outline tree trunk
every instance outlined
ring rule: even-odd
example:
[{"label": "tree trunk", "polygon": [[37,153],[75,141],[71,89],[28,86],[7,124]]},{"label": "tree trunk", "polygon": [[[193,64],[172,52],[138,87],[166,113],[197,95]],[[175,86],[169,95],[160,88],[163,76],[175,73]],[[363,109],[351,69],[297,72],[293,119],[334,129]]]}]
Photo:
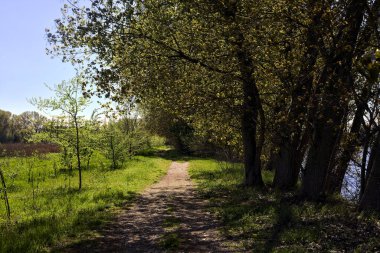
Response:
[{"label": "tree trunk", "polygon": [[366,170],[368,153],[369,145],[369,141],[366,141],[363,148],[363,151],[361,165],[360,182],[360,186],[359,199],[362,199],[364,193],[366,182]]},{"label": "tree trunk", "polygon": [[257,131],[257,124],[259,112],[261,106],[259,94],[254,73],[254,65],[250,50],[251,45],[248,45],[245,39],[242,27],[239,25],[240,21],[237,15],[238,5],[238,1],[227,1],[229,2],[214,1],[215,6],[223,17],[229,26],[229,31],[225,38],[226,42],[230,44],[234,48],[239,70],[241,86],[243,93],[243,103],[241,109],[241,133],[243,144],[243,155],[245,174],[244,184],[247,186],[262,187],[264,186],[261,173],[261,162],[260,158],[261,152],[261,146],[264,136],[259,141],[258,148],[256,143]]},{"label": "tree trunk", "polygon": [[[313,18],[313,22],[310,25],[307,32],[307,38],[305,44],[307,49],[302,58],[301,61],[305,63],[301,67],[296,85],[292,93],[292,100],[287,117],[287,123],[281,128],[282,134],[281,143],[275,164],[276,172],[274,179],[274,187],[284,190],[288,190],[294,188],[297,183],[302,161],[303,154],[302,149],[299,148],[301,140],[301,133],[305,119],[305,116],[307,112],[305,105],[308,102],[313,80],[313,71],[318,55],[317,43],[318,37],[317,31],[323,11],[324,10],[319,10]],[[316,2],[312,1],[310,8],[314,8]]]},{"label": "tree trunk", "polygon": [[[113,138],[113,133],[111,133],[110,136],[110,144],[109,142],[110,146],[112,159],[112,169],[115,170],[116,170],[116,163],[115,150]],[[113,127],[112,130],[113,131],[114,131]]]},{"label": "tree trunk", "polygon": [[277,155],[275,151],[274,152],[274,147],[272,146],[270,151],[269,153],[269,157],[267,163],[265,165],[264,170],[271,171],[273,171],[274,167],[275,160],[277,159],[276,156]]},{"label": "tree trunk", "polygon": [[259,98],[258,105],[258,113],[260,120],[260,132],[257,143],[256,148],[255,164],[256,170],[260,171],[260,176],[261,174],[262,167],[261,160],[261,156],[262,150],[264,146],[265,141],[266,123],[265,114],[261,104],[261,102]]},{"label": "tree trunk", "polygon": [[334,169],[329,176],[326,184],[325,189],[328,194],[336,193],[340,193],[344,178],[346,172],[350,161],[356,149],[360,143],[357,136],[361,127],[365,110],[365,106],[364,101],[358,107],[355,113],[354,120],[353,120],[349,136],[344,145],[338,163]]},{"label": "tree trunk", "polygon": [[339,137],[339,133],[344,116],[344,110],[347,106],[346,96],[349,96],[350,86],[352,82],[352,60],[354,56],[353,52],[357,42],[358,35],[362,22],[366,1],[361,0],[359,1],[351,1],[346,10],[345,19],[340,28],[340,31],[335,39],[338,42],[329,55],[325,65],[325,70],[318,86],[320,86],[323,96],[320,106],[320,112],[316,114],[312,141],[307,159],[301,193],[306,198],[316,200],[324,195],[324,190],[329,167],[334,156],[334,149]]},{"label": "tree trunk", "polygon": [[254,68],[251,56],[249,54],[244,47],[244,35],[238,30],[237,54],[237,58],[239,62],[239,66],[242,79],[243,100],[241,124],[242,137],[243,141],[244,162],[245,172],[245,185],[248,186],[261,187],[264,185],[262,180],[261,167],[257,165],[261,163],[259,155],[257,152],[256,141],[256,136],[259,105],[259,96],[254,75]]},{"label": "tree trunk", "polygon": [[[363,117],[370,93],[370,88],[373,84],[369,84],[368,86],[364,88],[362,94],[357,103],[357,107],[350,131],[350,135],[346,144],[343,148],[343,150],[338,163],[333,173],[329,176],[329,180],[325,190],[329,193],[339,193],[341,190],[345,174],[347,170],[350,161],[356,149],[360,144],[357,136],[360,130],[363,121]],[[365,54],[365,49],[368,48],[368,42],[369,42],[374,29],[376,29],[376,24],[377,20],[373,20],[374,17],[370,16],[365,27],[361,33],[361,35],[357,44],[356,50],[357,58]],[[371,8],[372,15],[376,16],[380,8],[380,0],[375,0]],[[360,188],[364,189],[364,185]],[[368,149],[368,142],[367,144],[366,144]]]},{"label": "tree trunk", "polygon": [[251,84],[247,82],[243,82],[244,92],[244,98],[242,118],[242,130],[243,144],[244,156],[245,178],[245,186],[255,186],[259,187],[263,186],[263,184],[260,166],[258,166],[260,162],[258,160],[259,158],[257,154],[256,145],[257,112],[256,101],[253,94]]},{"label": "tree trunk", "polygon": [[292,188],[295,184],[293,179],[295,178],[293,174],[294,172],[292,165],[293,158],[294,154],[292,148],[291,148],[289,143],[290,141],[286,142],[285,142],[281,145],[275,161],[274,164],[276,170],[274,178],[274,186],[279,189],[284,190],[288,190]]},{"label": "tree trunk", "polygon": [[1,169],[0,170],[0,179],[2,187],[3,195],[5,203],[6,210],[7,216],[8,221],[10,221],[11,215],[10,207],[7,193],[7,189],[5,181],[4,175]]},{"label": "tree trunk", "polygon": [[274,184],[276,188],[283,190],[288,190],[292,189],[296,186],[300,172],[302,161],[303,156],[304,152],[298,148],[298,142],[294,141],[293,143],[284,143],[281,147],[277,159],[279,159],[275,162],[276,172],[274,179]]},{"label": "tree trunk", "polygon": [[82,186],[82,171],[81,167],[80,150],[80,144],[79,133],[79,129],[78,122],[76,118],[74,118],[76,134],[76,149],[77,163],[78,167],[79,181],[79,190],[81,190]]},{"label": "tree trunk", "polygon": [[341,115],[337,114],[332,118],[330,116],[329,119],[333,122],[329,124],[324,121],[321,121],[316,124],[312,139],[312,141],[308,155],[306,163],[305,170],[302,187],[302,195],[310,199],[316,200],[322,195],[326,177],[332,154],[333,154],[335,144],[339,134],[337,128],[340,124],[339,119]]},{"label": "tree trunk", "polygon": [[[368,178],[367,184],[365,188],[363,196],[360,202],[359,208],[362,210],[373,210],[380,211],[380,149],[376,148],[376,152],[374,155],[374,160],[369,177]],[[377,135],[377,136],[375,145],[378,146],[380,142],[380,134]]]},{"label": "tree trunk", "polygon": [[[368,182],[369,175],[371,174],[371,170],[372,170],[376,155],[379,149],[379,144],[375,142],[371,148],[369,157],[368,162],[366,176],[366,181]],[[377,135],[379,134],[378,132]]]},{"label": "tree trunk", "polygon": [[253,109],[251,113],[247,112],[243,113],[242,120],[242,129],[243,145],[244,157],[245,179],[245,186],[257,186],[259,187],[263,185],[262,177],[261,176],[261,172],[258,167],[255,166],[256,162],[256,126],[251,123],[251,117],[254,117]]}]

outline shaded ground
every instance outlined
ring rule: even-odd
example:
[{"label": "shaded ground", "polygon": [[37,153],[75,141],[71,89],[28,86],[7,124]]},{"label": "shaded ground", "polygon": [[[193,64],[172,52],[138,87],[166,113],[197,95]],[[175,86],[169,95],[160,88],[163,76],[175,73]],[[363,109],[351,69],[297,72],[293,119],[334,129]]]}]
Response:
[{"label": "shaded ground", "polygon": [[98,237],[69,247],[63,250],[65,252],[168,252],[172,251],[177,252],[233,252],[225,246],[227,241],[221,238],[218,232],[218,223],[207,210],[208,202],[199,197],[188,175],[187,171],[189,163],[183,163],[173,162],[166,176],[159,182],[155,184],[136,199],[135,203],[124,211],[111,223],[101,229]]},{"label": "shaded ground", "polygon": [[[302,201],[297,197],[297,192],[281,193],[269,188],[265,191],[245,188],[238,185],[243,181],[244,169],[240,164],[235,164],[220,162],[210,159],[192,159],[190,172],[192,179],[197,182],[197,188],[205,198],[210,200],[213,212],[217,213],[222,222],[223,226],[221,230],[224,236],[228,238],[244,252],[343,252],[380,252],[380,221],[379,216],[360,213],[355,209],[355,205],[339,198],[331,198],[322,203]],[[268,171],[263,171],[264,182],[268,185],[273,181],[273,174]]]}]

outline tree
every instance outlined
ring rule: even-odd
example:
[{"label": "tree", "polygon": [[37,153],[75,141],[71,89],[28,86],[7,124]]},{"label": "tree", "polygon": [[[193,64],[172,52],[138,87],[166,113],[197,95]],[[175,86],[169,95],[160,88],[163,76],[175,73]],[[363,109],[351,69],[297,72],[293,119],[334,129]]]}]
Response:
[{"label": "tree", "polygon": [[77,76],[68,82],[64,81],[50,89],[54,92],[55,95],[56,96],[48,99],[38,98],[32,98],[30,101],[33,105],[37,106],[40,110],[45,111],[47,110],[58,111],[64,116],[65,116],[68,122],[66,122],[69,129],[74,129],[74,142],[68,141],[69,147],[74,147],[77,163],[77,167],[79,175],[79,191],[82,187],[82,176],[81,155],[82,143],[81,128],[82,126],[81,115],[80,115],[89,103],[89,100],[82,95],[82,90],[81,85],[83,82],[82,76]]},{"label": "tree", "polygon": [[[318,198],[317,195],[339,191],[350,160],[360,141],[358,135],[364,110],[369,100],[369,92],[371,85],[362,85],[361,77],[357,74],[361,56],[368,50],[372,50],[371,43],[376,44],[374,40],[377,28],[372,16],[378,12],[379,1],[372,1],[364,11],[364,2],[345,2],[341,1],[334,4],[330,2],[305,1],[305,5],[297,8],[304,8],[301,14],[289,4],[292,12],[284,10],[280,12],[280,16],[291,25],[284,29],[287,36],[279,40],[287,45],[280,55],[280,59],[284,58],[285,64],[276,64],[276,73],[283,84],[285,95],[277,97],[283,109],[279,109],[274,118],[280,122],[279,127],[275,128],[273,142],[276,152],[272,152],[272,163],[276,169],[274,185],[279,188],[286,190],[292,188],[296,185],[300,172],[302,161],[313,156],[315,146],[326,145],[317,152],[320,158],[312,158],[314,165],[306,163],[304,182],[304,195],[310,198]],[[315,186],[319,180],[319,194],[312,197],[306,188]],[[301,34],[301,40],[290,38],[290,34]],[[351,127],[351,134],[346,134],[345,127]],[[315,170],[309,179],[308,173]],[[330,144],[321,144],[325,140]],[[335,27],[327,30],[326,27]]]},{"label": "tree", "polygon": [[[305,104],[308,104],[313,86],[314,76],[314,69],[319,56],[318,45],[319,35],[321,23],[321,19],[326,9],[324,5],[318,5],[316,1],[308,1],[306,5],[306,17],[297,17],[298,12],[285,15],[282,17],[293,25],[286,29],[292,29],[289,33],[294,34],[301,32],[305,41],[291,40],[287,39],[288,47],[289,52],[284,55],[285,59],[293,65],[297,62],[298,70],[294,75],[290,72],[294,67],[286,64],[280,75],[284,87],[291,86],[289,97],[291,102],[285,106],[288,110],[282,110],[279,116],[285,120],[280,121],[280,126],[276,132],[277,138],[278,151],[274,162],[276,171],[274,181],[274,186],[280,189],[287,190],[296,186],[298,179],[307,141],[309,130],[308,124],[304,124],[307,120],[308,108]],[[297,28],[297,22],[304,22],[308,24],[307,27]],[[299,50],[301,44],[303,53],[295,56],[293,51]]]},{"label": "tree", "polygon": [[349,163],[352,158],[358,151],[361,145],[363,146],[362,163],[362,185],[365,185],[365,178],[366,158],[373,133],[373,127],[375,124],[378,107],[378,81],[380,66],[380,53],[370,52],[375,57],[371,57],[368,53],[362,56],[362,60],[357,63],[356,69],[358,69],[359,75],[357,75],[355,97],[353,106],[351,106],[356,108],[350,110],[352,115],[348,121],[351,122],[349,126],[350,128],[349,132],[343,134],[341,146],[336,165],[330,172],[325,189],[328,193],[340,192],[342,185]]},{"label": "tree", "polygon": [[105,157],[109,159],[112,163],[111,167],[113,170],[121,168],[127,158],[128,154],[128,148],[129,144],[126,137],[123,133],[119,127],[117,123],[111,120],[103,125],[102,131],[103,135],[101,139],[102,143],[102,153],[104,153]]},{"label": "tree", "polygon": [[41,132],[43,130],[44,126],[47,122],[47,118],[37,112],[33,111],[27,111],[25,112],[24,112],[19,115],[12,115],[11,122],[11,127],[10,127],[12,134],[14,143],[15,142],[26,142],[33,134]]},{"label": "tree", "polygon": [[[186,2],[180,1],[169,1],[164,4],[154,1],[136,1],[132,4],[128,1],[93,1],[91,8],[80,8],[74,3],[65,7],[63,12],[71,14],[57,21],[57,32],[48,34],[49,40],[54,46],[55,52],[62,53],[71,61],[82,63],[82,60],[75,56],[75,51],[84,51],[96,57],[96,63],[91,62],[87,70],[92,73],[99,90],[116,99],[130,95],[136,95],[145,103],[155,103],[162,107],[167,105],[169,100],[173,105],[166,108],[189,123],[195,118],[204,122],[221,121],[231,115],[233,122],[226,125],[236,127],[241,142],[246,172],[245,182],[247,186],[263,186],[260,169],[261,148],[263,141],[256,142],[258,122],[265,123],[259,91],[259,62],[267,53],[261,46],[266,43],[264,34],[275,31],[263,29],[265,22],[269,22],[265,13],[272,8],[271,1],[223,1],[219,2],[201,1]],[[206,107],[211,117],[210,121],[204,117],[198,117]]]},{"label": "tree", "polygon": [[81,154],[82,156],[85,160],[86,164],[86,168],[89,169],[90,167],[90,162],[93,155],[95,151],[100,149],[98,148],[102,146],[102,141],[103,141],[101,137],[102,133],[101,128],[101,123],[99,117],[101,113],[100,112],[99,114],[97,109],[93,111],[93,112],[90,119],[88,120],[84,120],[84,121],[81,128],[82,135],[86,138],[82,138],[82,142]]},{"label": "tree", "polygon": [[314,199],[318,199],[323,195],[327,176],[331,167],[331,163],[334,159],[341,136],[340,132],[345,122],[344,118],[347,111],[348,101],[347,96],[350,96],[353,84],[352,66],[355,55],[355,50],[358,40],[358,36],[364,16],[365,11],[366,1],[352,1],[343,8],[342,15],[343,19],[339,27],[336,35],[330,35],[333,39],[328,52],[323,52],[325,61],[320,79],[318,85],[319,90],[317,95],[322,95],[313,121],[313,129],[311,143],[307,158],[302,186],[302,194],[307,198]]},{"label": "tree", "polygon": [[[86,7],[79,7],[77,2],[71,2],[63,7],[63,18],[56,21],[57,29],[48,35],[52,54],[63,55],[63,59],[76,64],[85,64],[88,77],[93,79],[99,93],[120,101],[134,97],[147,111],[146,115],[158,115],[154,120],[172,123],[178,122],[188,130],[189,136],[200,136],[217,146],[226,147],[235,152],[236,157],[241,157],[245,167],[245,185],[263,187],[261,175],[261,160],[271,154],[272,164],[276,171],[274,185],[281,190],[294,189],[302,173],[302,196],[316,201],[327,192],[338,191],[350,160],[360,143],[359,136],[364,125],[363,118],[370,112],[365,108],[378,98],[374,91],[378,81],[371,83],[366,91],[360,67],[363,55],[376,49],[378,42],[378,27],[376,18],[379,8],[379,0],[341,1],[322,1],[300,0],[294,2],[284,1],[230,0],[213,1],[205,0],[188,1],[172,0],[163,2],[151,0],[137,1],[113,1],[99,0]],[[180,135],[186,132],[178,128]]]},{"label": "tree", "polygon": [[11,113],[6,111],[0,110],[0,143],[3,143],[9,141],[10,135],[10,125]]}]

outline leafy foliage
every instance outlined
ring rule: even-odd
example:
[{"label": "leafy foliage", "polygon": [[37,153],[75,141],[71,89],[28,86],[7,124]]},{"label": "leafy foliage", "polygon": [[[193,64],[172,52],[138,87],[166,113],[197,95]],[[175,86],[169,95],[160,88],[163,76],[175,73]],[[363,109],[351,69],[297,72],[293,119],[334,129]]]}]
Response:
[{"label": "leafy foliage", "polygon": [[[155,115],[170,126],[159,130],[177,138],[171,143],[188,150],[191,142],[198,138],[203,145],[209,144],[244,163],[244,184],[264,188],[261,169],[266,161],[276,172],[273,184],[276,188],[286,191],[294,189],[302,177],[300,193],[304,198],[318,201],[341,190],[351,160],[362,151],[360,166],[361,195],[380,196],[374,188],[365,192],[368,182],[378,182],[374,173],[380,170],[374,162],[378,121],[379,43],[377,15],[380,9],[380,0],[339,1],[258,1],[254,0],[222,1],[199,0],[195,1],[116,1],[101,0],[93,1],[87,6],[81,6],[78,0],[64,6],[62,18],[56,20],[56,30],[46,32],[50,43],[49,54],[63,56],[63,60],[84,66],[86,76],[96,88],[96,92],[91,92],[91,85],[82,85],[87,94],[103,94],[117,101],[134,100],[146,110],[146,115]],[[376,210],[379,198],[370,197]],[[369,153],[373,154],[370,163],[366,161]]]}]

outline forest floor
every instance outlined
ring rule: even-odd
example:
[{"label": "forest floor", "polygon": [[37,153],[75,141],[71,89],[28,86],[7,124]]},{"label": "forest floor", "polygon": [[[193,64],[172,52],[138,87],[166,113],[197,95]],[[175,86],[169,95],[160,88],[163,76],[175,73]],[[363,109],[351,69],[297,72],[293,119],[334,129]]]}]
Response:
[{"label": "forest floor", "polygon": [[131,204],[118,214],[114,220],[100,229],[97,236],[59,250],[65,252],[235,252],[225,245],[234,245],[219,234],[219,223],[208,210],[209,202],[200,197],[188,174],[189,162],[173,162],[166,176],[146,190]]}]

